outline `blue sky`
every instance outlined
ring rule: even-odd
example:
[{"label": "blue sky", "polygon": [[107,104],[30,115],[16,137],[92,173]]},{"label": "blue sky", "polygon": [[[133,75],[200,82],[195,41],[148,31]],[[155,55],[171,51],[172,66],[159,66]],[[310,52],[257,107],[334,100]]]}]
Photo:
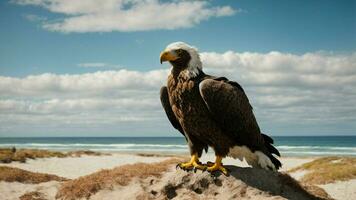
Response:
[{"label": "blue sky", "polygon": [[[157,56],[161,49],[172,41],[185,41],[198,47],[203,51],[210,51],[223,52],[227,50],[260,52],[279,51],[301,54],[306,52],[321,51],[354,51],[356,42],[355,17],[355,1],[330,1],[326,0],[314,1],[248,1],[212,1],[211,5],[228,5],[238,11],[235,15],[226,17],[214,18],[202,22],[194,27],[171,30],[160,30],[146,31],[93,33],[73,33],[65,34],[43,30],[39,22],[31,22],[24,16],[33,15],[50,19],[63,17],[59,14],[50,12],[37,6],[22,6],[4,1],[0,4],[0,24],[2,28],[0,40],[0,58],[1,74],[12,76],[22,76],[47,72],[60,73],[83,73],[91,70],[76,67],[77,63],[86,62],[106,62],[124,66],[131,69],[144,70],[150,70],[158,67]],[[136,59],[135,55],[140,55],[140,59]]]},{"label": "blue sky", "polygon": [[[356,77],[354,67],[356,44],[356,1],[338,1],[324,0],[302,1],[259,1],[247,0],[225,1],[148,1],[124,4],[118,1],[112,6],[109,1],[103,1],[102,6],[76,1],[77,6],[60,0],[58,5],[51,1],[15,0],[0,2],[0,57],[1,95],[0,136],[43,136],[94,135],[100,133],[104,135],[117,136],[124,135],[175,136],[175,132],[168,123],[159,106],[159,101],[156,97],[160,86],[165,83],[164,79],[168,66],[158,64],[159,52],[168,44],[175,41],[184,41],[199,48],[208,72],[224,75],[237,81],[247,88],[262,130],[277,135],[341,134],[352,135],[356,134],[352,120],[356,119],[355,110],[351,108],[355,81]],[[156,74],[146,84],[148,88],[129,82],[115,83],[125,77],[134,77],[139,78],[150,76],[150,72]],[[97,82],[98,77],[108,85],[101,85],[89,94],[83,90],[90,91]],[[150,8],[159,10],[155,15],[139,18]],[[130,112],[130,106],[142,106],[141,113]],[[114,120],[102,123],[107,118],[114,119],[117,115],[130,117],[120,120]],[[285,74],[278,83],[273,79],[288,70],[295,73]],[[256,65],[234,62],[243,58],[249,60]],[[132,101],[146,94],[145,103]],[[225,58],[226,65],[220,66],[213,64]],[[103,101],[108,98],[118,100],[109,104]],[[339,101],[345,102],[337,108],[331,108]],[[70,123],[64,119],[66,115],[70,116]],[[23,86],[28,83],[36,85],[29,87]],[[271,65],[266,71],[264,65]],[[340,85],[332,85],[336,80]],[[330,99],[324,100],[331,93]],[[306,121],[306,116],[313,116]],[[132,20],[140,21],[135,24]],[[87,126],[89,122],[93,127]],[[115,84],[110,84],[112,79]]]}]

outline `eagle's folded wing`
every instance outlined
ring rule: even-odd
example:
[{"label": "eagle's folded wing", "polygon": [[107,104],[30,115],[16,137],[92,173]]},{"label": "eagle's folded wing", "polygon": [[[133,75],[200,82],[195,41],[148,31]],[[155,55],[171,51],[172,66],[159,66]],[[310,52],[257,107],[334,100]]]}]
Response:
[{"label": "eagle's folded wing", "polygon": [[274,169],[277,169],[281,167],[281,162],[272,155],[273,154],[280,156],[278,150],[272,145],[273,141],[270,137],[261,133],[248,99],[242,87],[237,82],[230,81],[223,77],[221,78],[207,79],[202,81],[199,85],[199,91],[207,107],[210,112],[211,116],[224,131],[224,133],[229,135],[231,139],[235,141],[237,145],[246,146],[253,151],[261,151],[269,158],[274,165]]},{"label": "eagle's folded wing", "polygon": [[173,126],[175,128],[178,130],[185,136],[184,132],[180,124],[176,118],[173,112],[170,104],[169,101],[168,91],[166,86],[163,86],[160,91],[160,95],[161,103],[169,120]]},{"label": "eagle's folded wing", "polygon": [[254,115],[252,111],[252,107],[243,89],[238,83],[230,81],[222,77],[223,78],[207,79],[202,81],[199,85],[200,93],[211,115],[218,124],[224,131],[227,134],[238,143],[248,146],[249,148],[256,149],[264,148],[264,141]]}]

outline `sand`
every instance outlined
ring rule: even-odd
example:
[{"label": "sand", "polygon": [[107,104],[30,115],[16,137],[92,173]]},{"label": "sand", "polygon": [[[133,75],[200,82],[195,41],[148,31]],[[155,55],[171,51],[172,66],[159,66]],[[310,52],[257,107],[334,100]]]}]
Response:
[{"label": "sand", "polygon": [[139,162],[155,162],[164,160],[167,157],[146,157],[138,156],[131,154],[123,154],[115,153],[117,154],[98,156],[91,156],[71,157],[59,158],[55,157],[51,158],[46,158],[26,161],[26,163],[13,162],[9,164],[0,164],[0,166],[9,166],[18,168],[34,172],[53,174],[63,177],[71,179],[90,174],[102,169],[109,169],[117,166]]},{"label": "sand", "polygon": [[[297,200],[310,199],[306,194],[292,186],[286,184],[282,186],[283,182],[280,177],[269,178],[275,173],[257,169],[229,167],[231,173],[229,177],[221,176],[214,178],[207,172],[201,172],[193,173],[180,170],[177,171],[173,169],[160,178],[152,178],[148,181],[154,183],[153,185],[141,180],[133,180],[129,187],[117,187],[112,190],[102,190],[89,198],[95,200],[108,199],[114,199],[119,196],[123,199],[168,199],[172,198],[177,199],[248,199],[261,200],[293,199]],[[255,176],[249,176],[253,170]],[[282,187],[283,189],[277,189]]]},{"label": "sand", "polygon": [[352,179],[354,180],[344,181],[339,181],[339,182],[322,185],[319,185],[319,187],[323,188],[331,197],[335,199],[346,200],[355,200],[356,198],[356,179]]},{"label": "sand", "polygon": [[[0,163],[0,166],[9,166],[18,168],[34,172],[53,174],[63,177],[72,179],[89,174],[97,171],[101,169],[108,169],[122,165],[135,163],[138,162],[150,163],[154,162],[161,161],[168,158],[165,156],[152,156],[148,157],[144,156],[139,156],[134,154],[114,153],[110,154],[112,155],[94,156],[68,157],[62,158],[46,158],[26,161],[26,163],[14,162],[8,164]],[[281,171],[285,171],[292,168],[313,160],[313,158],[306,158],[288,157],[280,159],[283,164]],[[223,161],[223,163],[229,165],[235,165],[243,167],[247,167],[249,166],[246,161],[242,161],[227,157]],[[202,155],[201,161],[204,162],[210,161],[214,161],[215,157],[213,154]]]},{"label": "sand", "polygon": [[12,200],[19,199],[23,194],[34,191],[38,191],[45,194],[47,199],[54,199],[57,192],[59,188],[61,183],[56,181],[52,181],[38,184],[25,184],[17,182],[7,183],[9,182],[4,182],[0,181],[0,199],[3,200]]},{"label": "sand", "polygon": [[[20,168],[28,171],[52,174],[71,179],[75,179],[82,176],[88,175],[103,169],[111,169],[118,166],[140,162],[148,163],[159,162],[167,159],[167,156],[140,156],[132,154],[113,153],[112,155],[57,158],[46,158],[33,160],[29,160],[25,163],[14,162],[7,164],[0,164],[0,165]],[[38,184],[31,184],[0,182],[0,199],[8,200],[17,199],[26,192],[39,191],[45,195],[46,199],[54,199],[59,187],[62,183],[54,181]],[[133,194],[142,190],[142,180],[134,180],[128,187],[116,186],[110,189],[101,190],[89,199],[116,199],[116,197],[121,197],[118,199],[128,199],[133,198]],[[338,182],[324,185],[320,185],[333,199],[352,199],[356,194],[356,179],[348,181]],[[238,184],[235,189],[240,192],[246,190],[246,196],[238,196],[243,199],[247,199],[257,197],[253,199],[284,199],[285,197],[278,195],[276,196],[255,187],[250,187],[249,183],[243,183],[237,182]],[[288,157],[280,159],[283,164],[281,171],[285,171],[311,161],[316,158],[298,158]],[[179,174],[178,179],[185,176],[183,170],[177,171],[174,169],[163,175],[161,185],[173,180],[177,173]],[[183,199],[191,195],[188,191],[190,186],[186,188],[182,186],[176,190],[177,196],[173,199]],[[224,165],[232,165],[244,167],[248,166],[246,162],[232,159],[232,158],[223,159]],[[202,157],[201,162],[214,161],[214,155],[209,154]],[[221,187],[217,188],[212,184],[212,191],[217,191],[224,190],[231,193],[230,188]],[[306,173],[300,171],[290,175],[298,180]],[[219,191],[220,198],[225,198],[224,193]],[[236,184],[229,179],[227,183],[232,184]],[[202,197],[194,193],[198,199]],[[195,180],[196,177],[191,177],[191,180]],[[237,171],[241,172],[242,167]],[[209,196],[213,199],[215,197]],[[144,188],[150,188],[145,186]]]}]

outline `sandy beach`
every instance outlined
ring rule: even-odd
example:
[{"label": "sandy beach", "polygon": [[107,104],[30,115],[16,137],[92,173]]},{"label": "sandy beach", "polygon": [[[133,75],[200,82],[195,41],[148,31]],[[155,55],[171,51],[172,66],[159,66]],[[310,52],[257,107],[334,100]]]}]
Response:
[{"label": "sandy beach", "polygon": [[[83,156],[79,157],[51,158],[46,158],[33,160],[29,159],[26,163],[14,162],[10,164],[0,164],[0,166],[9,166],[27,170],[33,172],[53,174],[70,179],[76,178],[90,174],[102,169],[110,169],[118,166],[140,162],[147,163],[159,162],[172,157],[173,155],[146,156],[142,156],[135,154],[115,153],[111,153],[111,155],[101,156]],[[287,171],[287,170],[313,160],[315,158],[307,158],[287,157],[281,159],[283,165],[281,171]],[[245,162],[228,157],[224,159],[224,164],[230,165],[234,165],[242,167],[249,167],[249,165]],[[213,161],[215,157],[211,154],[207,155],[203,155],[201,159],[202,162]],[[179,157],[184,155],[178,155]]]},{"label": "sandy beach", "polygon": [[113,153],[115,154],[104,156],[85,156],[77,157],[55,158],[46,158],[33,160],[29,160],[25,163],[14,162],[10,164],[0,164],[0,165],[14,167],[34,172],[52,174],[71,179],[73,179],[90,174],[102,169],[110,169],[119,166],[127,164],[131,164],[139,162],[143,162],[147,163],[158,162],[168,158],[164,157],[147,157],[139,156],[132,154],[125,154]]},{"label": "sandy beach", "polygon": [[[125,153],[113,153],[96,156],[84,155],[77,157],[57,157],[28,159],[23,163],[19,162],[1,163],[0,167],[8,167],[23,170],[20,176],[25,177],[26,173],[50,174],[63,178],[67,181],[48,180],[39,183],[24,179],[19,181],[8,179],[0,179],[0,199],[8,200],[17,199],[140,199],[163,199],[167,198],[180,199],[194,198],[199,199],[217,199],[222,198],[231,199],[234,192],[239,194],[241,199],[247,199],[253,197],[253,199],[292,199],[288,197],[293,193],[277,193],[272,191],[286,179],[275,179],[283,174],[287,174],[299,181],[306,187],[311,188],[314,193],[322,194],[322,199],[336,199],[351,200],[356,194],[356,179],[344,180],[335,180],[335,182],[323,184],[309,184],[302,179],[310,170],[301,169],[290,171],[319,158],[316,157],[289,157],[281,158],[283,166],[279,173],[265,174],[264,170],[252,169],[244,162],[230,158],[224,159],[224,165],[230,167],[233,175],[229,177],[219,176],[222,186],[216,186],[213,179],[209,182],[211,176],[206,172],[187,172],[175,169],[175,164],[188,158],[187,155],[140,155]],[[198,183],[202,184],[202,179],[205,184],[211,185],[202,189],[198,187],[197,191],[188,191]],[[211,161],[215,158],[209,154],[202,157],[201,162]],[[92,188],[93,181],[98,184],[93,191],[87,191],[80,187]],[[169,186],[178,185],[172,194],[166,191]],[[264,186],[263,184],[272,181],[276,181],[277,186]],[[260,181],[254,181],[254,175],[260,175]],[[184,184],[192,183],[186,189]],[[299,197],[306,199],[310,197]],[[147,192],[148,187],[151,191]]]}]

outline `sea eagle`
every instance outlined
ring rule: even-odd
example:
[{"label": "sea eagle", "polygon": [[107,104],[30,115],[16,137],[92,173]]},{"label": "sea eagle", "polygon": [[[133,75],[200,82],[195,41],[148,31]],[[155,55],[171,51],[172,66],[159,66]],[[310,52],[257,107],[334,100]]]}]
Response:
[{"label": "sea eagle", "polygon": [[[271,170],[278,170],[281,166],[280,161],[271,154],[280,155],[278,151],[273,145],[273,141],[269,136],[262,134],[253,113],[252,107],[242,87],[236,82],[231,81],[224,77],[216,77],[205,74],[202,70],[202,63],[196,48],[182,42],[176,42],[168,45],[164,51],[160,54],[160,62],[169,61],[172,66],[171,72],[168,77],[167,86],[163,86],[160,91],[160,97],[162,105],[172,125],[185,136],[188,144],[191,156],[191,160],[186,163],[180,163],[177,166],[185,170],[197,169],[202,170],[206,170],[210,172],[219,171],[225,174],[228,173],[222,164],[222,159],[227,156],[240,159],[246,158],[247,163],[254,167],[258,167]],[[208,162],[207,164],[203,164],[198,161],[204,149],[206,152],[209,146],[215,151],[216,158],[215,163]]]}]

